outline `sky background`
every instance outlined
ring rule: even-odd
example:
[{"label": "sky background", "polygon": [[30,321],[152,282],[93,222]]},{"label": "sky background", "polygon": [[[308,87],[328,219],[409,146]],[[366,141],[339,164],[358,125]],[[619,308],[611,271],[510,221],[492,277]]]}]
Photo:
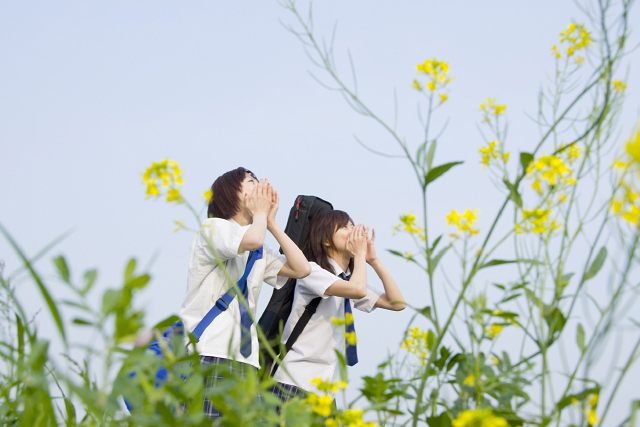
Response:
[{"label": "sky background", "polygon": [[[400,214],[421,211],[420,191],[407,160],[378,157],[355,143],[354,134],[377,150],[399,155],[398,147],[378,125],[352,111],[338,94],[324,89],[310,75],[310,71],[323,78],[305,55],[299,41],[282,26],[294,22],[291,15],[274,0],[257,2],[81,1],[0,3],[0,174],[3,189],[0,204],[0,221],[30,256],[67,230],[73,233],[36,264],[58,299],[67,294],[52,270],[52,256],[64,253],[77,280],[88,267],[100,269],[95,298],[106,288],[120,285],[124,265],[131,255],[150,268],[153,281],[137,300],[150,325],[179,310],[184,295],[192,231],[172,232],[175,220],[183,220],[194,229],[195,221],[185,207],[158,200],[145,200],[142,173],[151,162],[168,158],[179,162],[184,177],[183,194],[197,208],[204,207],[203,191],[223,172],[241,165],[268,179],[280,193],[279,223],[284,227],[290,206],[297,194],[315,194],[376,229],[378,254],[396,278],[409,304],[419,307],[431,304],[424,278],[416,267],[392,256],[384,249],[415,250],[407,236],[392,236]],[[575,3],[568,1],[515,2],[503,0],[444,2],[406,0],[402,2],[324,0],[313,5],[317,32],[328,37],[337,21],[335,51],[339,69],[350,82],[347,51],[353,56],[361,98],[386,121],[394,120],[394,89],[398,99],[398,130],[415,149],[422,135],[416,107],[421,95],[411,88],[418,63],[433,57],[447,61],[455,80],[450,86],[449,98],[435,117],[435,127],[449,124],[439,142],[434,164],[458,160],[466,161],[429,188],[430,235],[448,234],[445,217],[451,210],[480,209],[479,228],[487,228],[503,197],[480,166],[477,148],[484,144],[477,127],[481,119],[478,105],[490,96],[505,104],[510,125],[507,146],[514,151],[535,143],[540,131],[527,115],[536,115],[538,90],[555,68],[550,50],[571,20],[588,21]],[[375,311],[371,315],[355,314],[361,362],[349,372],[352,379],[375,373],[375,366],[398,348],[404,329],[414,313]],[[616,137],[622,143],[636,123],[640,110],[640,73],[628,71],[627,98]],[[45,305],[29,280],[15,281],[32,314]],[[18,259],[3,239],[0,252],[7,274],[19,267]],[[44,310],[36,316],[44,331],[51,333],[49,314]],[[637,69],[640,58],[637,49],[626,60],[630,70]],[[260,297],[263,308],[272,291],[266,285]],[[84,340],[82,328],[72,328],[72,335]],[[637,8],[629,19],[632,24],[640,22]],[[639,42],[634,32],[630,45]],[[380,287],[377,277],[369,282]],[[355,382],[348,393],[355,395]]]}]

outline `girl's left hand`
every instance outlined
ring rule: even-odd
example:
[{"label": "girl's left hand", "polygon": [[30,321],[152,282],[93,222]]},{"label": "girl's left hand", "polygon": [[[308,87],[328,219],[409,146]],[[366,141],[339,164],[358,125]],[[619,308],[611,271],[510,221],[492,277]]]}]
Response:
[{"label": "girl's left hand", "polygon": [[[366,262],[370,263],[371,262],[377,259],[377,256],[374,245],[375,237],[375,230],[371,229],[372,235],[371,233],[371,238],[367,238],[367,247]],[[368,236],[369,227],[366,227],[365,230],[366,235]]]}]

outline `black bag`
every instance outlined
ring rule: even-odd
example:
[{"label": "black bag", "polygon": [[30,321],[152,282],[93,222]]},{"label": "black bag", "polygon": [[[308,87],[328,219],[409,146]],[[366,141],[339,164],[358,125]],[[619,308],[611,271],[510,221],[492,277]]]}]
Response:
[{"label": "black bag", "polygon": [[[289,279],[281,289],[274,289],[268,304],[258,323],[265,335],[271,348],[277,355],[280,351],[281,331],[284,327],[291,312],[296,283],[296,279]],[[316,196],[299,195],[291,209],[285,229],[286,233],[300,249],[304,249],[309,237],[311,222],[316,214],[323,210],[333,210],[332,204]],[[318,296],[305,307],[305,311],[294,328],[285,346],[285,353],[281,354],[281,360],[291,347],[302,331],[315,311],[322,298]],[[261,342],[261,355],[264,372],[268,373],[274,360]],[[271,376],[278,367],[274,366]]]}]

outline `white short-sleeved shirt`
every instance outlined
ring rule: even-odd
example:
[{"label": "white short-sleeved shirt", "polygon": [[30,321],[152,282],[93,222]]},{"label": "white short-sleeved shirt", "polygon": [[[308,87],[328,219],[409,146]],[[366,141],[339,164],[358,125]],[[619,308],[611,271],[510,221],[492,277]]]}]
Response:
[{"label": "white short-sleeved shirt", "polygon": [[[344,325],[334,325],[330,318],[345,318],[343,297],[325,295],[326,289],[341,278],[337,275],[343,272],[340,266],[330,258],[331,263],[338,274],[334,274],[324,269],[314,262],[310,262],[311,270],[310,276],[297,280],[291,314],[283,330],[282,342],[286,343],[293,329],[304,311],[305,306],[312,300],[319,296],[323,298],[320,302],[316,312],[310,319],[307,325],[283,360],[289,375],[281,368],[277,369],[274,379],[284,384],[294,385],[310,392],[318,392],[315,385],[310,383],[311,379],[319,377],[326,381],[335,381],[338,360],[334,350],[344,353],[345,349]],[[375,309],[375,304],[382,293],[368,286],[366,296],[358,300],[352,300],[352,306],[364,312],[370,312]],[[357,333],[359,328],[356,321],[355,328]]]},{"label": "white short-sleeved shirt", "polygon": [[[192,331],[216,302],[221,297],[233,286],[221,268],[217,265],[214,253],[223,263],[230,278],[236,282],[243,274],[250,253],[241,250],[239,246],[242,239],[249,226],[241,226],[234,221],[217,218],[209,218],[202,223],[200,230],[194,238],[191,249],[186,295],[179,314],[185,323],[186,330]],[[259,368],[259,348],[255,325],[251,326],[252,354],[246,359],[240,352],[241,331],[239,302],[236,296],[227,310],[219,314],[205,330],[196,346],[201,355],[232,359],[247,363]],[[264,245],[262,258],[255,262],[247,280],[249,309],[255,315],[256,306],[263,281],[277,288],[282,287],[288,278],[276,276],[285,263],[287,258]]]}]

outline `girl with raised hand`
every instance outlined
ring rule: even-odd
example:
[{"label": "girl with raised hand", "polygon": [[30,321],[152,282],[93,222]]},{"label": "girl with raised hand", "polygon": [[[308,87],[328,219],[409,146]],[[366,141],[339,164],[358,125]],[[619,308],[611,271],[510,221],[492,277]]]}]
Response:
[{"label": "girl with raised hand", "polygon": [[[355,326],[351,312],[352,306],[364,312],[370,312],[377,307],[397,311],[404,310],[406,303],[395,281],[377,256],[374,245],[375,233],[373,229],[369,238],[369,228],[361,224],[355,225],[347,213],[337,210],[325,210],[313,217],[308,242],[304,252],[310,262],[311,272],[307,277],[297,280],[291,313],[283,330],[282,343],[286,343],[308,304],[317,297],[322,298],[308,323],[284,358],[283,365],[286,369],[278,368],[273,377],[279,383],[271,390],[284,401],[312,392],[317,393],[320,382],[335,381],[338,361],[335,350],[345,354],[348,366],[357,363]],[[367,286],[367,263],[371,265],[383,284],[384,294]]]},{"label": "girl with raised hand", "polygon": [[[278,194],[265,179],[260,180],[250,171],[241,167],[219,176],[211,187],[212,195],[208,208],[208,218],[202,224],[192,243],[188,272],[187,291],[180,313],[187,331],[192,332],[212,307],[217,304],[224,308],[204,330],[196,346],[203,368],[212,371],[205,379],[205,391],[214,387],[224,372],[232,371],[244,376],[248,369],[259,369],[259,355],[257,334],[252,320],[263,281],[276,288],[283,286],[288,278],[302,278],[310,274],[310,266],[302,252],[275,221],[279,200]],[[225,307],[219,301],[243,275],[251,251],[256,251],[255,260],[247,279],[247,292],[245,297],[248,307],[241,303],[238,295]],[[283,250],[283,255],[263,244],[267,229],[273,235]],[[212,419],[219,418],[220,414],[205,397],[204,406],[205,414]]]}]

